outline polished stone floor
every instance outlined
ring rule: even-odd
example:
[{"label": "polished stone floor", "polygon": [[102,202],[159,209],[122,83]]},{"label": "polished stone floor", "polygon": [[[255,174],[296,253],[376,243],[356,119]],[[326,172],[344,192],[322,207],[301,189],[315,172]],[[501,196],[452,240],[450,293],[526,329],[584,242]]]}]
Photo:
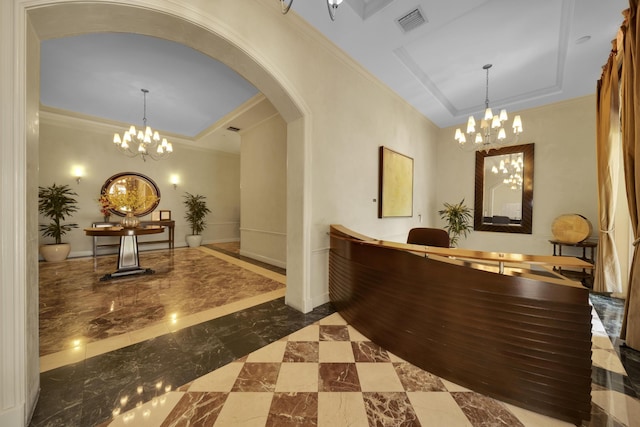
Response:
[{"label": "polished stone floor", "polygon": [[[414,367],[374,344],[347,323],[327,304],[305,315],[287,307],[280,296],[257,304],[254,295],[243,309],[236,300],[228,314],[221,311],[208,320],[177,325],[165,333],[97,355],[86,355],[82,359],[45,370],[41,374],[42,390],[31,426],[309,426],[560,426],[568,424],[485,397]],[[620,326],[621,304],[618,300],[593,294],[593,354],[592,421],[583,425],[600,426],[639,426],[640,422],[638,352],[621,346],[616,336]],[[262,272],[256,267],[237,259],[231,264],[232,252],[227,252],[229,264]],[[245,278],[236,275],[234,279],[241,283]],[[200,248],[208,256],[211,248]]]},{"label": "polished stone floor", "polygon": [[46,370],[129,345],[253,305],[283,296],[285,289],[284,271],[239,261],[231,251],[226,251],[229,255],[204,247],[195,249],[183,248],[172,251],[153,251],[140,253],[140,265],[153,269],[156,274],[127,276],[107,281],[99,280],[102,276],[115,270],[117,255],[73,259],[60,263],[40,263],[40,341],[41,371]]}]

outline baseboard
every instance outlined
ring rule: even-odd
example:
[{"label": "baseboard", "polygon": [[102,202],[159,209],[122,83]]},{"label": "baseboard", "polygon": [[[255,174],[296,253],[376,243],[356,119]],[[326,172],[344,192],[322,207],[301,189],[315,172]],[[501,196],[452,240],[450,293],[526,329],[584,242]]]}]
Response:
[{"label": "baseboard", "polygon": [[239,254],[246,257],[250,258],[281,268],[286,269],[286,262],[284,262],[257,254],[248,251],[240,250]]},{"label": "baseboard", "polygon": [[288,298],[285,294],[285,304],[292,308],[293,308],[305,314],[310,312],[313,310],[313,306],[310,300],[306,300],[302,301],[302,306],[298,305],[298,301]]},{"label": "baseboard", "polygon": [[203,244],[210,244],[223,243],[240,242],[240,239],[238,238],[232,238],[230,239],[219,239],[203,241]]},{"label": "baseboard", "polygon": [[312,298],[312,304],[313,308],[315,308],[324,304],[330,302],[329,292],[327,292],[320,295],[318,295]]},{"label": "baseboard", "polygon": [[[40,381],[38,379],[38,387],[32,395],[30,409],[27,419],[27,425],[30,424],[34,414],[38,400],[40,396],[41,389],[39,385],[40,385]],[[4,425],[5,424],[0,424],[0,425]]]},{"label": "baseboard", "polygon": [[24,417],[25,413],[24,403],[4,411],[0,413],[0,426],[22,427],[26,427],[26,422]]}]

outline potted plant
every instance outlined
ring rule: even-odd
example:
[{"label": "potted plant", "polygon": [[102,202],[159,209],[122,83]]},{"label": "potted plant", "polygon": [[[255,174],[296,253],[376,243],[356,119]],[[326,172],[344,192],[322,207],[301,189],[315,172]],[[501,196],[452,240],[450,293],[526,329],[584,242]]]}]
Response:
[{"label": "potted plant", "polygon": [[70,252],[70,244],[66,243],[62,243],[62,237],[73,228],[79,227],[74,223],[63,223],[67,218],[77,211],[77,200],[73,197],[78,195],[71,190],[68,185],[61,185],[59,186],[54,183],[51,187],[39,187],[39,206],[38,204],[39,213],[52,221],[48,224],[40,224],[40,231],[44,237],[52,237],[56,243],[40,245],[40,252],[44,259],[49,262],[65,260]]},{"label": "potted plant", "polygon": [[438,211],[441,219],[445,220],[446,224],[447,224],[445,228],[450,236],[450,246],[455,248],[460,236],[466,237],[469,232],[473,230],[471,223],[472,220],[471,209],[464,204],[464,198],[462,201],[456,204],[444,203],[444,209]]},{"label": "potted plant", "polygon": [[184,200],[184,204],[187,209],[185,217],[190,226],[192,234],[186,236],[186,240],[189,247],[196,247],[200,246],[202,239],[201,233],[206,227],[205,216],[212,211],[207,206],[205,200],[205,196],[201,195],[193,195],[185,191]]}]

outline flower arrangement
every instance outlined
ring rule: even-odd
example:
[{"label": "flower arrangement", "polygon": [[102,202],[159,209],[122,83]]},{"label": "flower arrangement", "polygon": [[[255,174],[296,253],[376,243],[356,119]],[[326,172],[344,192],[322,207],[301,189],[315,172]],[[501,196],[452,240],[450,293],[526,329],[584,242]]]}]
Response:
[{"label": "flower arrangement", "polygon": [[98,199],[98,203],[100,204],[100,211],[104,218],[108,218],[111,214],[111,210],[113,207],[108,197],[105,193],[102,193]]},{"label": "flower arrangement", "polygon": [[107,194],[106,197],[111,205],[111,206],[120,211],[125,212],[130,212],[134,213],[139,210],[154,203],[158,200],[157,196],[138,191],[136,188],[122,193],[115,193]]}]

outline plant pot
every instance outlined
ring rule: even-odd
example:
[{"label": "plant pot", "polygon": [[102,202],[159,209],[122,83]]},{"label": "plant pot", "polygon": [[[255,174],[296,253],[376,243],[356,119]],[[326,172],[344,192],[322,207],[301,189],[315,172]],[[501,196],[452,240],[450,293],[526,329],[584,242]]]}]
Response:
[{"label": "plant pot", "polygon": [[40,253],[44,259],[48,262],[55,262],[64,261],[68,256],[70,252],[71,248],[70,244],[66,243],[60,244],[49,244],[40,246]]},{"label": "plant pot", "polygon": [[186,242],[189,247],[198,247],[201,245],[202,239],[202,235],[187,235],[186,238]]}]

